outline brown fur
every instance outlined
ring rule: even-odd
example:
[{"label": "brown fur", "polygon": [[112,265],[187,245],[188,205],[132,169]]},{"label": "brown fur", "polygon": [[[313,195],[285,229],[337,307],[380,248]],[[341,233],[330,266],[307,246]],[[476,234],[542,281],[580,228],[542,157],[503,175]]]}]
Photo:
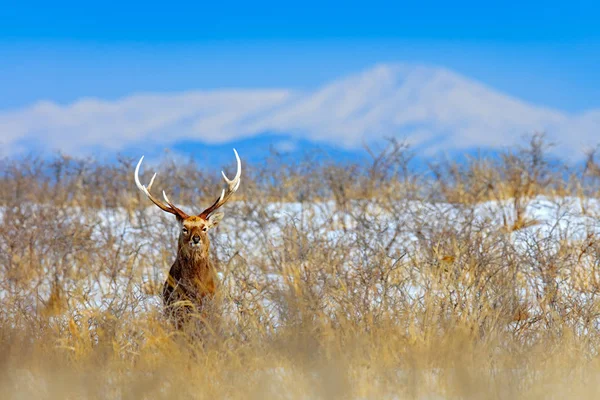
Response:
[{"label": "brown fur", "polygon": [[206,300],[214,297],[216,286],[216,273],[214,265],[210,260],[209,251],[210,243],[207,233],[209,229],[218,225],[223,216],[222,212],[215,212],[229,200],[239,187],[241,174],[241,159],[234,148],[237,164],[236,176],[231,180],[222,172],[223,177],[227,185],[212,205],[196,216],[190,216],[171,202],[163,190],[164,202],[154,197],[150,192],[156,173],[152,178],[147,186],[143,185],[139,178],[139,172],[144,156],[141,157],[135,169],[134,178],[137,187],[143,193],[160,209],[176,216],[181,228],[178,244],[178,252],[163,288],[163,300],[167,314],[173,316],[178,327],[182,327],[193,313],[205,316]]},{"label": "brown fur", "polygon": [[[203,309],[207,300],[211,300],[214,296],[216,288],[216,270],[209,254],[210,242],[207,231],[218,223],[194,215],[182,220],[178,218],[182,229],[179,237],[177,257],[169,272],[169,276],[163,287],[163,300],[167,313],[174,318],[177,326],[182,327],[188,320],[192,313],[204,315]],[[194,246],[193,236],[200,237],[198,245]]]}]

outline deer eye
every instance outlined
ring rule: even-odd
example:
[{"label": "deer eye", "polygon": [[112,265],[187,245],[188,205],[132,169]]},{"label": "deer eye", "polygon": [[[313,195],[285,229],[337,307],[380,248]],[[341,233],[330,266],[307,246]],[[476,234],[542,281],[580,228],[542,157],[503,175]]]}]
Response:
[{"label": "deer eye", "polygon": [[182,227],[182,232],[183,234],[187,234],[188,233],[188,229],[184,227],[183,229]]},{"label": "deer eye", "polygon": [[205,226],[201,229],[205,232],[209,229],[207,228],[209,227]]}]

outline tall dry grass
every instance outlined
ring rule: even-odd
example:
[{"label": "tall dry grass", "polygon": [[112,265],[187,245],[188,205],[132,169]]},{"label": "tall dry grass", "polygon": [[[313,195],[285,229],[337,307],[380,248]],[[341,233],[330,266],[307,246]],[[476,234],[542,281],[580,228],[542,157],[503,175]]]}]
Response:
[{"label": "tall dry grass", "polygon": [[[218,260],[221,285],[213,313],[200,332],[201,340],[173,330],[162,316],[158,293],[175,253],[176,223],[140,197],[131,179],[135,160],[124,158],[114,165],[70,158],[3,160],[0,179],[2,216],[0,231],[0,392],[3,398],[240,398],[388,398],[443,399],[595,398],[599,395],[600,247],[597,236],[600,214],[593,200],[600,200],[600,168],[591,153],[585,166],[571,168],[549,158],[543,137],[535,136],[525,147],[508,150],[497,157],[475,157],[463,163],[441,162],[424,170],[412,168],[410,150],[396,142],[371,153],[371,162],[340,165],[314,154],[295,165],[281,164],[276,156],[259,166],[246,165],[237,201],[226,206],[226,218],[213,236],[212,252]],[[157,167],[158,181],[178,203],[199,211],[217,195],[219,184],[215,168],[201,170],[193,163],[166,162]],[[557,210],[553,227],[531,218],[530,207],[541,196]],[[575,220],[565,202],[576,203],[583,217]],[[502,204],[481,217],[481,204]]]}]

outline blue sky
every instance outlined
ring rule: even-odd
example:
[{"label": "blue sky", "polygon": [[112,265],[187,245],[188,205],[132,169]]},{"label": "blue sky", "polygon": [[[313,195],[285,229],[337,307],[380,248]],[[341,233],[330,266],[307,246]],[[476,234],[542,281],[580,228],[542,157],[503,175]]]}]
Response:
[{"label": "blue sky", "polygon": [[329,82],[382,63],[410,63],[444,67],[524,102],[572,113],[600,108],[600,4],[592,1],[464,2],[429,1],[409,2],[299,2],[295,3],[230,1],[222,5],[212,2],[177,3],[173,2],[105,2],[94,4],[82,2],[12,2],[0,8],[0,112],[25,108],[43,99],[64,106],[89,97],[112,101],[139,93],[177,93],[187,91],[217,89],[257,89],[315,90]]},{"label": "blue sky", "polygon": [[213,2],[170,3],[132,2],[13,2],[0,8],[0,78],[4,94],[0,100],[0,107],[18,106],[41,98],[69,101],[81,96],[117,97],[136,91],[186,90],[195,88],[236,87],[314,86],[334,77],[384,61],[415,61],[445,66],[522,98],[558,107],[575,110],[600,106],[600,23],[600,4],[592,1],[462,2],[430,1],[408,2],[299,2],[281,6],[282,2],[249,2],[229,1],[222,7]]}]

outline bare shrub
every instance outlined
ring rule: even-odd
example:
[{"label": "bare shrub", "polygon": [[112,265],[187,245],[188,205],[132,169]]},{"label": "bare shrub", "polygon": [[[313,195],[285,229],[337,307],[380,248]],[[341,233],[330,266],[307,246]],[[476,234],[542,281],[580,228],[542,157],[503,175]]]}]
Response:
[{"label": "bare shrub", "polygon": [[[160,289],[173,259],[178,228],[174,220],[155,210],[138,193],[132,180],[133,159],[121,158],[114,164],[61,156],[2,161],[0,247],[0,387],[5,398],[30,397],[77,398],[392,398],[594,398],[597,390],[600,308],[600,204],[596,162],[592,153],[585,167],[570,167],[549,157],[543,136],[535,135],[523,148],[509,149],[492,157],[481,155],[459,163],[446,161],[421,169],[409,148],[393,140],[380,150],[368,149],[366,159],[353,163],[336,163],[323,154],[308,154],[301,162],[290,164],[276,153],[263,165],[245,167],[242,188],[224,209],[225,219],[212,236],[213,255],[218,259],[219,283],[212,316],[199,341],[173,330],[162,316]],[[191,163],[164,162],[160,182],[168,182],[169,196],[179,204],[201,210],[220,186],[212,171],[204,172]]]}]

